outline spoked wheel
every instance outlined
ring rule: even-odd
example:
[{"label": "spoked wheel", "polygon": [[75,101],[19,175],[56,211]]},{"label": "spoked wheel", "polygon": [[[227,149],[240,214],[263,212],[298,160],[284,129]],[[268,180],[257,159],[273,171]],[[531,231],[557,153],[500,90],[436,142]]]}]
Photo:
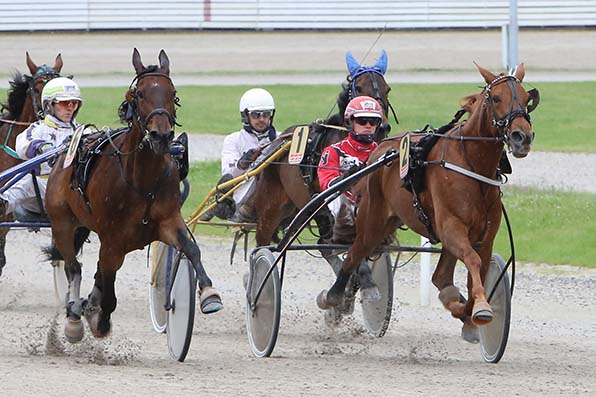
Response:
[{"label": "spoked wheel", "polygon": [[[506,272],[500,281],[489,303],[494,313],[494,318],[489,324],[479,327],[481,353],[485,361],[491,363],[495,363],[499,362],[503,355],[507,344],[510,326],[511,304],[511,296],[509,276]],[[502,257],[497,254],[493,254],[485,280],[484,286],[488,299],[488,296],[497,282],[506,264]]]},{"label": "spoked wheel", "polygon": [[66,302],[66,298],[68,291],[68,280],[65,271],[65,262],[62,260],[52,260],[51,264],[53,268],[53,272],[54,290],[56,299],[59,306],[65,306]]},{"label": "spoked wheel", "polygon": [[377,301],[362,300],[361,303],[365,328],[372,335],[376,337],[382,337],[385,333],[389,325],[391,317],[393,300],[393,275],[391,259],[389,253],[384,253],[371,264],[372,279],[377,286],[381,295],[381,299]]},{"label": "spoked wheel", "polygon": [[167,312],[165,308],[166,298],[167,278],[167,274],[171,274],[172,264],[175,249],[161,242],[157,242],[152,245],[153,253],[152,257],[151,280],[149,294],[149,306],[151,319],[154,330],[159,333],[165,333],[167,325]]},{"label": "spoked wheel", "polygon": [[170,303],[171,307],[167,315],[167,339],[169,352],[172,358],[182,362],[185,358],[189,349],[193,331],[195,308],[196,284],[196,278],[194,268],[191,262],[180,252],[176,255],[172,275],[173,279],[172,286],[170,293]]},{"label": "spoked wheel", "polygon": [[[251,259],[249,277],[247,284],[247,300],[246,315],[247,333],[251,350],[256,357],[268,357],[272,353],[277,339],[280,321],[281,303],[281,287],[278,269],[275,267],[269,277],[265,280],[268,271],[275,260],[270,250],[266,249],[260,249]],[[255,303],[255,298],[259,288],[265,279],[264,286],[261,293]],[[250,307],[253,301],[253,308]]]}]

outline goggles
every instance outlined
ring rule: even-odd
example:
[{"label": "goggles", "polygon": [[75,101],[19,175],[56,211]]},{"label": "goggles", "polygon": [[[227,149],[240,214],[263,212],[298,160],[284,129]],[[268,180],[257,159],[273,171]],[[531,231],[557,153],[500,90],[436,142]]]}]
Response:
[{"label": "goggles", "polygon": [[369,124],[372,126],[377,126],[380,124],[381,120],[380,118],[372,117],[355,117],[353,119],[355,123],[361,126],[367,126],[365,125]]},{"label": "goggles", "polygon": [[273,113],[273,111],[271,110],[257,110],[249,112],[249,114],[251,117],[256,119],[262,117],[268,118],[272,117]]},{"label": "goggles", "polygon": [[70,100],[68,101],[54,101],[53,104],[59,106],[57,107],[66,108],[73,108],[75,111],[79,106],[79,101],[75,100]]}]

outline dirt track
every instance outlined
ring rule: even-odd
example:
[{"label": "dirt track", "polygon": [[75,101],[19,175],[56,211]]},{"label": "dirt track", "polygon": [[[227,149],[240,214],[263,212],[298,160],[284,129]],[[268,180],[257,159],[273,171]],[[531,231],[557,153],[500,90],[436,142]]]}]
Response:
[{"label": "dirt track", "polygon": [[[519,271],[514,295],[510,343],[501,364],[482,364],[477,345],[466,344],[459,338],[460,325],[441,308],[433,290],[431,308],[418,305],[418,264],[410,263],[395,275],[396,293],[392,322],[386,336],[377,340],[363,333],[359,313],[336,329],[327,329],[314,302],[316,294],[332,282],[331,272],[322,260],[299,254],[291,254],[284,284],[280,335],[272,359],[252,358],[244,330],[244,293],[240,279],[247,267],[238,253],[233,267],[226,263],[232,237],[221,240],[199,238],[206,268],[223,295],[225,310],[209,317],[197,314],[191,351],[184,365],[169,360],[165,336],[152,332],[147,308],[149,272],[145,265],[146,252],[131,252],[117,278],[118,307],[113,317],[113,335],[103,342],[87,338],[79,345],[69,346],[61,336],[63,315],[54,305],[51,268],[40,259],[39,248],[48,243],[48,235],[13,230],[8,236],[7,248],[8,264],[0,280],[0,385],[3,395],[96,395],[108,393],[120,395],[153,395],[173,392],[211,396],[234,395],[412,395],[427,394],[454,395],[470,394],[571,395],[595,393],[596,341],[596,274],[594,270],[526,264]],[[95,70],[122,73],[127,85],[130,74],[130,54],[133,44],[155,57],[159,48],[166,46],[176,73],[189,73],[189,78],[213,80],[213,75],[193,77],[194,70],[254,70],[253,55],[273,49],[271,34],[255,34],[231,41],[235,46],[227,48],[217,38],[199,32],[172,40],[169,35],[95,36],[28,35],[14,40],[1,39],[2,46],[12,45],[0,61],[0,72],[15,66],[24,68],[24,50],[29,48],[36,61],[49,62],[60,50],[65,58],[65,72],[92,76]],[[499,67],[500,51],[470,47],[475,34],[485,35],[499,50],[500,37],[490,32],[466,32],[450,37],[439,31],[435,37],[420,35],[421,41],[412,40],[414,33],[384,37],[375,49],[388,48],[390,64],[398,68],[420,68],[437,59],[442,68],[472,69],[472,59],[490,67]],[[316,40],[316,35],[311,36],[310,46],[281,43],[268,62],[272,70],[307,68],[334,71],[321,75],[333,85],[345,77],[343,58],[346,48],[362,55],[377,35],[369,32],[358,37],[343,34],[338,40]],[[547,40],[537,31],[533,37],[520,37],[533,45],[528,64],[596,71],[593,32],[581,32],[576,36],[549,35]],[[95,236],[84,254],[83,293],[89,292],[98,246]],[[316,51],[318,63],[302,65],[296,51],[311,52],[313,43],[324,43],[335,46],[335,51]],[[568,47],[586,55],[573,62]],[[109,53],[99,48],[108,43],[113,48]],[[461,59],[461,51],[475,56]],[[292,61],[283,58],[281,54],[292,54]]]}]

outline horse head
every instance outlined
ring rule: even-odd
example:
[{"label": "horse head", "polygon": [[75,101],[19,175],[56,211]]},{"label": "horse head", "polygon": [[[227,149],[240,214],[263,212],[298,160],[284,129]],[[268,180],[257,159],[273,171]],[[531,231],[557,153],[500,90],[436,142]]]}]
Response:
[{"label": "horse head", "polygon": [[535,89],[527,91],[521,86],[525,73],[525,68],[523,63],[514,68],[509,74],[502,74],[496,75],[478,65],[477,68],[487,84],[483,89],[482,108],[487,113],[492,125],[497,131],[498,137],[502,138],[516,158],[523,158],[529,153],[535,134],[532,127],[529,113],[535,109],[539,101],[539,92]]},{"label": "horse head", "polygon": [[379,128],[378,134],[381,135],[381,139],[386,137],[390,131],[390,126],[388,122],[388,113],[390,106],[388,96],[391,89],[385,80],[384,75],[387,69],[387,55],[384,49],[373,67],[361,65],[353,56],[350,51],[346,53],[346,63],[349,74],[347,77],[343,92],[338,100],[339,110],[342,116],[349,101],[355,97],[365,95],[374,98],[380,103],[384,110],[384,118],[383,123]]},{"label": "horse head", "polygon": [[30,56],[28,52],[26,52],[26,62],[30,72],[31,76],[25,76],[28,86],[27,92],[37,119],[43,118],[43,110],[41,106],[41,95],[43,88],[48,81],[52,79],[60,76],[60,72],[63,66],[63,62],[60,54],[57,55],[54,66],[51,66],[44,64],[37,66]]},{"label": "horse head", "polygon": [[127,92],[125,104],[130,115],[131,124],[142,134],[141,142],[146,142],[156,154],[162,154],[169,153],[169,146],[174,137],[174,130],[176,123],[176,107],[179,101],[177,96],[175,87],[170,77],[169,60],[163,48],[159,54],[159,65],[150,65],[146,67],[142,63],[140,55],[136,47],[133,52],[132,63],[136,71],[136,75]]}]

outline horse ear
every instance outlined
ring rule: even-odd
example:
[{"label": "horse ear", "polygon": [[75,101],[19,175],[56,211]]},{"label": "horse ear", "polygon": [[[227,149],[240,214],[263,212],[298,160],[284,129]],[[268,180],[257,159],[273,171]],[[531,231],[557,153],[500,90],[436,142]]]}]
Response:
[{"label": "horse ear", "polygon": [[521,82],[523,79],[525,75],[525,68],[524,63],[520,63],[516,68],[514,76]]},{"label": "horse ear", "polygon": [[55,61],[55,65],[53,66],[53,70],[59,74],[63,66],[63,61],[61,57],[61,54],[58,54]]},{"label": "horse ear", "polygon": [[163,49],[159,52],[159,57],[160,67],[165,74],[169,75],[170,70],[169,69],[169,59],[167,55]]},{"label": "horse ear", "polygon": [[494,81],[494,80],[498,77],[486,69],[480,66],[475,62],[474,63],[475,65],[485,80],[486,83],[489,84]]},{"label": "horse ear", "polygon": [[134,47],[132,59],[132,63],[134,67],[137,74],[139,74],[145,70],[145,68],[141,60],[141,57],[136,47],[135,49]]},{"label": "horse ear", "polygon": [[387,68],[387,55],[385,50],[383,49],[379,58],[374,66],[374,69],[379,70],[383,76],[386,72]]},{"label": "horse ear", "polygon": [[346,54],[346,60],[347,68],[350,74],[350,75],[354,75],[356,72],[360,67],[360,66],[359,62],[355,59],[350,51],[349,50]]},{"label": "horse ear", "polygon": [[38,67],[32,60],[28,52],[26,52],[26,62],[28,67],[31,74],[32,75],[33,75],[37,72],[38,68]]}]

